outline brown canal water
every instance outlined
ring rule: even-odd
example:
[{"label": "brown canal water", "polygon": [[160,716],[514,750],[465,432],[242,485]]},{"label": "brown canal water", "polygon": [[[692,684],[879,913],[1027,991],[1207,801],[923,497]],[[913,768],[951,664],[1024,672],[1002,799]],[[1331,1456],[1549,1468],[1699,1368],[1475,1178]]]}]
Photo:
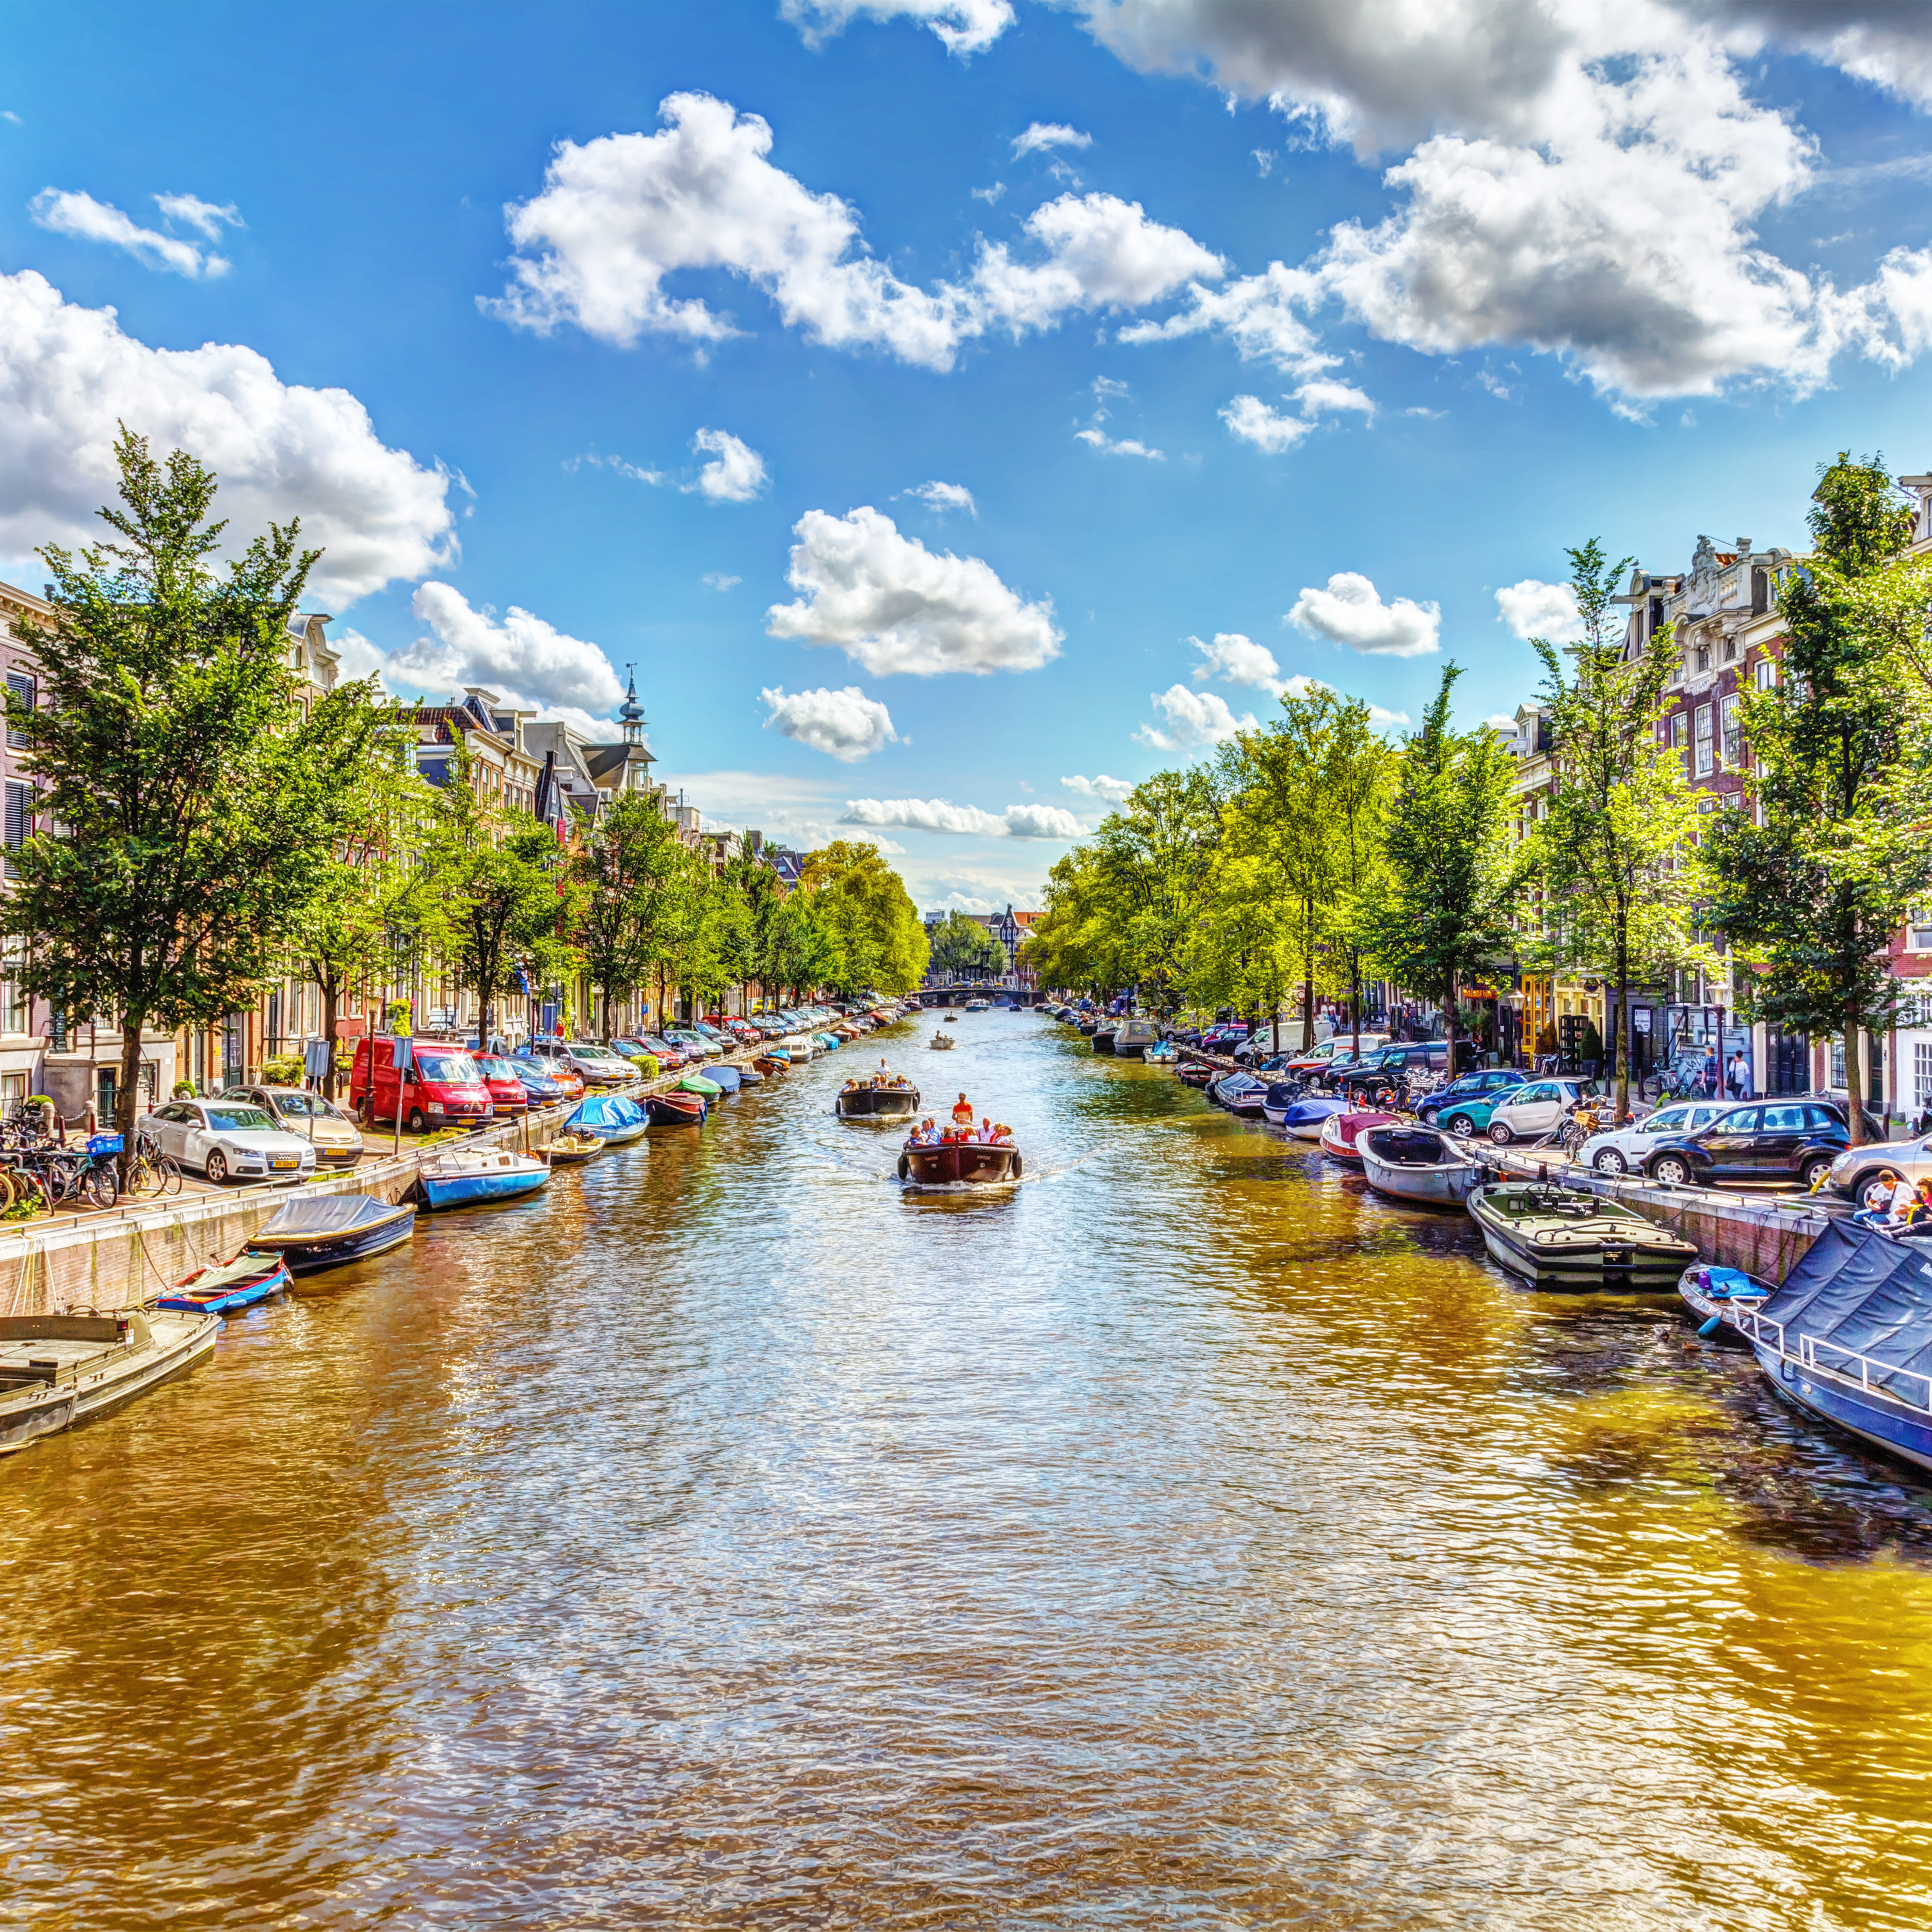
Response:
[{"label": "brown canal water", "polygon": [[113,1419],[0,1465],[0,1924],[38,1928],[820,1927],[1915,1928],[1932,1921],[1932,1532],[1924,1494],[1781,1410],[1744,1360],[1697,1345],[1666,1304],[1534,1298],[1490,1267],[1465,1220],[1383,1205],[1300,1145],[1217,1113],[1159,1069],[1106,1061],[1040,1016],[965,1017],[943,1058],[915,1022],[886,1037],[935,1102],[961,1088],[1021,1131],[1028,1178],[991,1196],[908,1194],[891,1181],[893,1135],[836,1122],[830,1100],[863,1044],[555,1181],[537,1203],[424,1222],[412,1247],[230,1324],[210,1365]]}]

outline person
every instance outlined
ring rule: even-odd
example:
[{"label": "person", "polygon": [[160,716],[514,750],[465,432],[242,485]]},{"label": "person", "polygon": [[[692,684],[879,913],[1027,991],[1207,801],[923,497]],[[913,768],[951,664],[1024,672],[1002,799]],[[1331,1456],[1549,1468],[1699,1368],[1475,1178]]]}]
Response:
[{"label": "person", "polygon": [[[1003,1146],[1011,1146],[1015,1144],[1011,1129],[1004,1124],[996,1124],[994,1133],[994,1144]],[[1932,1180],[1923,1184],[1928,1190],[1932,1190]]]},{"label": "person", "polygon": [[1741,1048],[1735,1052],[1730,1066],[1727,1084],[1730,1096],[1735,1100],[1741,1100],[1747,1096],[1749,1084],[1748,1070],[1743,1052]]},{"label": "person", "polygon": [[962,1091],[952,1111],[952,1118],[955,1124],[970,1131],[976,1119],[976,1111],[968,1100],[965,1093]]},{"label": "person", "polygon": [[[1874,1228],[1884,1226],[1894,1218],[1895,1212],[1916,1198],[1912,1189],[1889,1168],[1882,1169],[1865,1191],[1860,1210],[1851,1217],[1857,1225]],[[1902,1190],[1905,1202],[1901,1204],[1899,1197]]]},{"label": "person", "polygon": [[993,1139],[993,1124],[988,1117],[982,1117],[976,1138],[980,1143],[984,1144],[990,1144]]}]

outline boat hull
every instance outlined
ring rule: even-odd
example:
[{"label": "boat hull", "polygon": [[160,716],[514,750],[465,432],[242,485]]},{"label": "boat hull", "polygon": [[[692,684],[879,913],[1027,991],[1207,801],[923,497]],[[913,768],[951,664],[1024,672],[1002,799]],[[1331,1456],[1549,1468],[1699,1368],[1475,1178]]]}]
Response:
[{"label": "boat hull", "polygon": [[1809,1370],[1765,1341],[1754,1341],[1748,1344],[1774,1391],[1790,1404],[1922,1471],[1932,1472],[1932,1424],[1923,1415],[1874,1392],[1850,1389]]},{"label": "boat hull", "polygon": [[[105,1346],[41,1385],[16,1386],[0,1394],[0,1456],[13,1454],[45,1437],[110,1414],[138,1396],[190,1370],[210,1352],[223,1323],[218,1314],[197,1311],[140,1316],[22,1317],[0,1320],[0,1343],[10,1356],[40,1336],[56,1341],[99,1342]],[[123,1320],[137,1322],[146,1339],[117,1348],[113,1340]]]},{"label": "boat hull", "polygon": [[1365,1177],[1372,1190],[1387,1197],[1415,1204],[1458,1208],[1466,1206],[1469,1194],[1481,1183],[1484,1170],[1473,1164],[1419,1167],[1379,1160],[1371,1151],[1364,1150],[1361,1162]]},{"label": "boat hull", "polygon": [[163,1310],[226,1315],[239,1312],[286,1291],[292,1281],[286,1264],[278,1257],[270,1259],[252,1258],[244,1255],[229,1264],[211,1266],[194,1271],[157,1298],[154,1306]]},{"label": "boat hull", "polygon": [[1486,1249],[1498,1264],[1540,1290],[1562,1292],[1669,1294],[1676,1292],[1684,1268],[1696,1258],[1694,1247],[1635,1217],[1605,1215],[1580,1217],[1575,1225],[1550,1232],[1519,1225],[1492,1205],[1490,1195],[1506,1192],[1478,1185],[1472,1188],[1466,1205],[1483,1234]]},{"label": "boat hull", "polygon": [[916,1116],[921,1102],[917,1088],[860,1088],[841,1092],[836,1097],[836,1112],[841,1118],[856,1120],[872,1119],[902,1120]]},{"label": "boat hull", "polygon": [[494,1203],[520,1198],[540,1190],[548,1182],[549,1168],[540,1166],[531,1172],[513,1171],[445,1177],[420,1176],[418,1184],[428,1207],[435,1211]]},{"label": "boat hull", "polygon": [[973,1142],[962,1142],[903,1150],[897,1167],[900,1179],[920,1184],[996,1184],[1021,1179],[1023,1163],[1018,1148]]},{"label": "boat hull", "polygon": [[370,1258],[406,1243],[412,1236],[416,1210],[412,1205],[400,1204],[387,1218],[340,1232],[276,1235],[268,1229],[259,1230],[248,1242],[249,1252],[278,1254],[294,1275],[304,1275]]},{"label": "boat hull", "polygon": [[649,1124],[697,1126],[702,1124],[706,1114],[703,1101],[694,1094],[650,1094],[645,1100]]}]

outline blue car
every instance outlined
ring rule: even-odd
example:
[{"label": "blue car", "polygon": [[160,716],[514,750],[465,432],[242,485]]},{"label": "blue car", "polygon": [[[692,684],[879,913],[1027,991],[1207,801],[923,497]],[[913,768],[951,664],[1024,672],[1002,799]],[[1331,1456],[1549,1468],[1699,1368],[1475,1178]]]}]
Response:
[{"label": "blue car", "polygon": [[521,1056],[511,1056],[509,1064],[532,1102],[544,1104],[562,1101],[574,1096],[555,1079],[542,1060]]},{"label": "blue car", "polygon": [[1488,1125],[1488,1111],[1473,1103],[1487,1102],[1492,1106],[1500,1096],[1526,1084],[1527,1076],[1516,1069],[1485,1069],[1461,1076],[1444,1088],[1424,1096],[1414,1109],[1419,1118],[1432,1125],[1438,1117],[1462,1110],[1464,1103],[1470,1103],[1471,1131]]}]

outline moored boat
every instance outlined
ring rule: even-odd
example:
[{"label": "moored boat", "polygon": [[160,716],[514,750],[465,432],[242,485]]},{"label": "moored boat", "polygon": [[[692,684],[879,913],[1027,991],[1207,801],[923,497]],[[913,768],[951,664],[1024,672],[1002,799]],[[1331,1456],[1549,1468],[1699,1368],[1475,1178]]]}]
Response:
[{"label": "moored boat", "polygon": [[1775,1292],[1774,1286],[1736,1269],[1699,1263],[1688,1268],[1678,1281],[1678,1292],[1686,1306],[1700,1322],[1700,1336],[1731,1346],[1749,1346],[1740,1332],[1725,1319],[1729,1303],[1755,1307]]},{"label": "moored boat", "polygon": [[651,1102],[664,1096],[653,1094],[643,1102],[625,1096],[604,1095],[587,1097],[566,1120],[566,1128],[578,1134],[596,1137],[604,1147],[627,1145],[641,1138],[657,1114],[650,1110]]},{"label": "moored boat", "polygon": [[672,1091],[650,1094],[644,1101],[649,1125],[702,1125],[707,1112],[704,1097],[694,1093]]},{"label": "moored boat", "polygon": [[1364,1162],[1358,1136],[1366,1128],[1390,1124],[1396,1118],[1388,1113],[1370,1110],[1333,1114],[1324,1122],[1318,1140],[1324,1153],[1347,1166],[1360,1168]]},{"label": "moored boat", "polygon": [[900,1180],[929,1185],[961,1183],[987,1184],[1020,1180],[1023,1166],[1020,1150],[1015,1146],[963,1141],[904,1148],[898,1159],[898,1172]]},{"label": "moored boat", "polygon": [[1092,1049],[1096,1054],[1112,1054],[1114,1053],[1118,1029],[1117,1024],[1110,1022],[1096,1028],[1091,1036]]},{"label": "moored boat", "polygon": [[1112,1050],[1117,1056],[1139,1058],[1148,1057],[1151,1049],[1162,1042],[1159,1022],[1146,1018],[1130,1018],[1121,1021],[1114,1030]]},{"label": "moored boat", "polygon": [[1366,1125],[1358,1131],[1355,1144],[1365,1176],[1372,1190],[1389,1198],[1426,1204],[1461,1207],[1490,1171],[1466,1156],[1447,1137],[1434,1130],[1415,1124],[1388,1121],[1385,1116],[1382,1123]]},{"label": "moored boat", "polygon": [[[1319,1142],[1328,1120],[1334,1116],[1349,1111],[1346,1102],[1324,1097],[1313,1096],[1297,1099],[1280,1109],[1279,1122],[1292,1137],[1304,1140]],[[1264,1118],[1274,1118],[1274,1110],[1264,1102]]]},{"label": "moored boat", "polygon": [[578,1165],[586,1162],[602,1150],[604,1142],[594,1136],[568,1130],[552,1140],[544,1150],[552,1167]]},{"label": "moored boat", "polygon": [[280,1256],[254,1256],[244,1252],[229,1262],[208,1264],[190,1273],[157,1298],[152,1306],[163,1310],[225,1315],[238,1312],[286,1290],[292,1283],[289,1269]]},{"label": "moored boat", "polygon": [[1147,1048],[1142,1057],[1146,1060],[1163,1063],[1172,1063],[1178,1060],[1178,1051],[1170,1040],[1162,1040]]},{"label": "moored boat", "polygon": [[1262,1118],[1267,1090],[1267,1083],[1245,1072],[1227,1075],[1210,1086],[1210,1096],[1230,1112],[1243,1118]]},{"label": "moored boat", "polygon": [[[542,1159],[507,1150],[489,1148],[450,1148],[426,1160],[418,1170],[417,1184],[425,1205],[433,1210],[488,1204],[524,1197],[544,1188],[550,1178],[550,1166]],[[607,1105],[632,1104],[611,1100]]]},{"label": "moored boat", "polygon": [[1574,1190],[1540,1184],[1511,1183],[1474,1187],[1467,1196],[1468,1210],[1480,1229],[1489,1253],[1500,1265],[1542,1289],[1589,1292],[1669,1292],[1676,1287],[1684,1268],[1697,1258],[1695,1246],[1618,1204]]},{"label": "moored boat", "polygon": [[366,1195],[355,1194],[298,1199],[284,1205],[249,1238],[246,1246],[251,1253],[279,1254],[294,1274],[301,1275],[368,1258],[402,1244],[411,1238],[417,1210],[408,1203],[389,1204]]},{"label": "moored boat", "polygon": [[41,1438],[106,1414],[193,1366],[210,1352],[222,1324],[219,1315],[204,1311],[152,1312],[133,1309],[115,1312],[0,1317],[0,1455],[14,1453]]}]

